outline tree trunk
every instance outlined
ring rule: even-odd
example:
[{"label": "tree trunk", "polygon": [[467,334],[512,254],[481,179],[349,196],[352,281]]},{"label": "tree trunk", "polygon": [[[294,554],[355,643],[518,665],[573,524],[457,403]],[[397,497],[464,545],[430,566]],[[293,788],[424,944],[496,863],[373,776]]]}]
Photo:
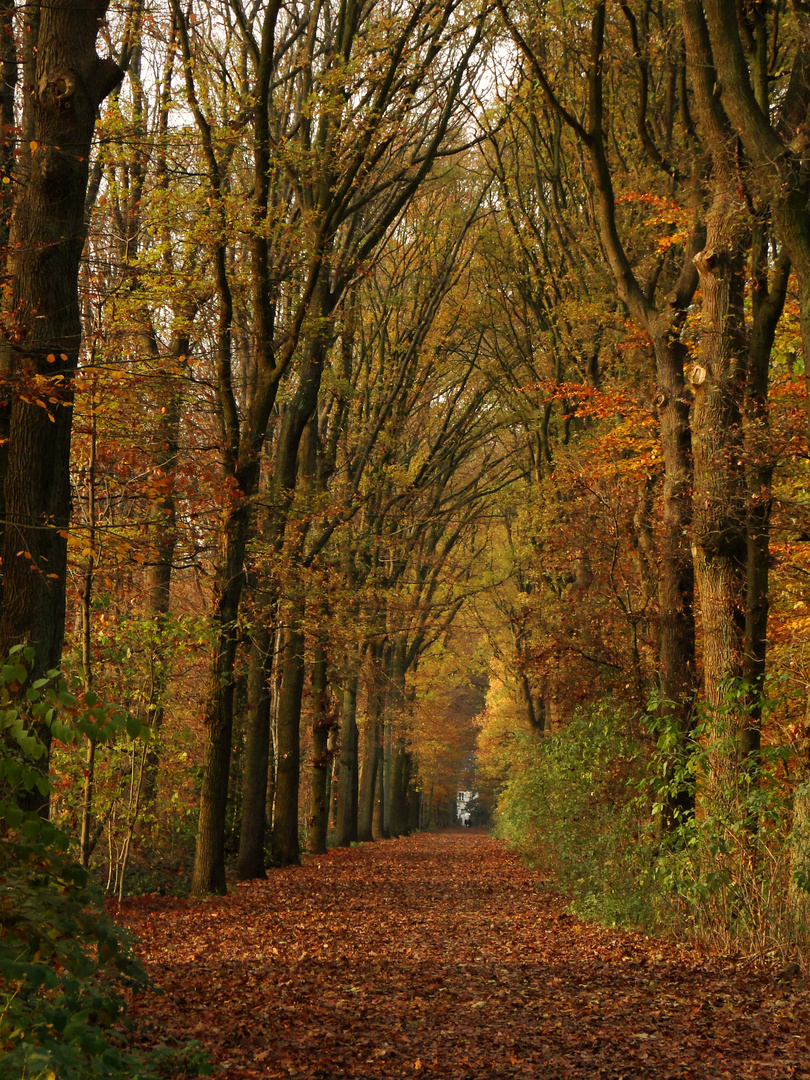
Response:
[{"label": "tree trunk", "polygon": [[320,644],[316,646],[312,674],[312,757],[311,780],[311,805],[308,838],[308,849],[310,853],[326,853],[329,805],[328,794],[328,785],[331,768],[331,756],[329,752],[329,737],[333,723],[333,714],[328,704],[327,657],[325,648]]},{"label": "tree trunk", "polygon": [[[165,482],[161,485],[162,502],[153,506],[151,513],[150,563],[146,575],[145,587],[148,613],[155,621],[155,644],[153,648],[152,676],[146,722],[151,730],[151,738],[145,761],[142,795],[142,804],[147,810],[155,801],[160,760],[160,734],[163,723],[166,693],[170,672],[166,657],[166,644],[163,639],[170,606],[173,563],[178,539],[175,485],[182,406],[182,395],[176,378],[161,379],[161,389],[165,391],[167,404],[165,413],[159,414],[157,436],[159,447],[155,457],[156,474]],[[176,361],[189,350],[189,339],[182,334],[172,342],[171,356]],[[158,357],[160,349],[154,335],[150,335],[151,355]]]},{"label": "tree trunk", "polygon": [[367,714],[363,734],[363,753],[358,802],[358,840],[366,842],[374,839],[373,830],[374,815],[378,784],[378,772],[382,755],[382,722],[383,692],[380,682],[379,660],[381,649],[375,645],[371,651],[371,667],[367,687]]},{"label": "tree trunk", "polygon": [[[100,60],[94,49],[107,3],[81,4],[74,0],[58,0],[26,14],[23,125],[26,141],[21,148],[9,234],[1,366],[11,377],[12,393],[5,494],[2,615],[0,619],[0,657],[20,641],[34,647],[33,679],[60,665],[64,634],[68,528],[70,516],[69,472],[74,380],[81,339],[78,274],[86,230],[85,207],[90,150],[99,104],[122,79],[122,70],[110,59]],[[27,802],[47,815],[47,799],[35,792]],[[44,773],[48,768],[48,754],[38,761]],[[49,746],[49,730],[43,726],[41,736]]]},{"label": "tree trunk", "polygon": [[[691,751],[691,737],[694,724],[693,706],[696,689],[694,599],[694,568],[687,540],[691,523],[691,447],[689,419],[683,371],[683,348],[665,335],[654,342],[658,377],[660,438],[664,464],[662,546],[658,580],[659,622],[659,673],[663,712],[678,731],[677,747],[668,768],[679,773]],[[691,785],[678,783],[669,800],[668,820],[673,822],[676,812],[689,813],[695,808]]]},{"label": "tree trunk", "polygon": [[385,796],[384,775],[384,758],[385,754],[383,742],[384,728],[384,709],[380,718],[380,732],[379,763],[376,774],[376,783],[373,802],[372,827],[372,838],[379,839],[389,839],[385,832],[384,819]]},{"label": "tree trunk", "polygon": [[272,856],[276,865],[298,864],[300,860],[298,825],[298,811],[300,772],[300,721],[302,697],[304,685],[304,598],[298,598],[289,604],[281,656],[282,669],[278,708],[277,733],[277,768],[272,837]]},{"label": "tree trunk", "polygon": [[387,791],[388,821],[388,836],[395,837],[401,835],[404,830],[402,809],[405,743],[405,709],[406,703],[405,684],[407,657],[407,642],[403,634],[398,636],[391,650],[390,671],[388,681],[387,708],[389,729],[387,750],[389,761],[389,781]]},{"label": "tree trunk", "polygon": [[353,668],[346,673],[342,690],[339,771],[335,841],[337,847],[345,847],[358,840],[358,746],[359,736],[356,718],[358,679],[357,669]]},{"label": "tree trunk", "polygon": [[682,0],[681,9],[687,55],[698,111],[712,156],[714,196],[707,218],[706,246],[695,258],[702,292],[701,350],[692,374],[695,396],[692,414],[692,439],[694,466],[693,552],[700,609],[705,697],[714,722],[711,784],[715,793],[725,796],[735,789],[737,777],[736,742],[744,722],[744,708],[739,696],[743,668],[746,583],[746,494],[741,408],[747,369],[747,346],[744,319],[744,272],[750,236],[747,215],[740,214],[740,190],[743,183],[736,160],[730,153],[730,129],[718,103],[708,31],[699,9],[689,0]]},{"label": "tree trunk", "polygon": [[693,437],[695,504],[693,527],[695,569],[700,607],[705,697],[720,717],[729,703],[729,695],[742,674],[746,549],[745,505],[746,499],[740,409],[745,370],[745,344],[741,341],[743,262],[739,245],[710,226],[707,248],[696,261],[700,272],[703,297],[703,327],[700,375],[693,410]]},{"label": "tree trunk", "polygon": [[382,766],[380,774],[379,811],[379,828],[376,834],[388,840],[391,836],[391,812],[393,769],[393,725],[395,721],[393,702],[393,688],[387,684],[385,692],[385,702],[382,714]]},{"label": "tree trunk", "polygon": [[401,734],[396,736],[393,751],[391,788],[390,797],[390,835],[395,838],[403,835],[407,830],[407,809],[406,804],[407,782],[407,756],[405,736]]},{"label": "tree trunk", "polygon": [[240,881],[265,877],[265,857],[266,803],[270,753],[271,681],[273,665],[273,643],[275,635],[270,627],[263,623],[256,628],[251,640],[248,680],[248,706],[245,724],[245,747],[242,780],[242,806],[237,876]]},{"label": "tree trunk", "polygon": [[759,753],[761,738],[760,730],[766,667],[769,601],[770,529],[773,467],[766,452],[768,429],[767,401],[771,353],[776,329],[783,309],[790,272],[790,261],[784,253],[776,263],[772,282],[769,288],[768,231],[761,223],[755,228],[752,249],[752,276],[754,281],[752,302],[753,324],[750,343],[748,383],[746,389],[746,461],[748,466],[747,519],[747,586],[744,643],[744,680],[746,688],[748,722],[741,736],[740,753],[744,759]]},{"label": "tree trunk", "polygon": [[205,719],[206,732],[197,842],[192,888],[193,895],[225,892],[225,840],[227,801],[231,753],[235,683],[234,672],[237,644],[237,622],[244,575],[244,558],[249,520],[247,500],[237,496],[238,501],[225,512],[223,523],[223,551],[215,580],[212,622],[216,629],[209,678]]},{"label": "tree trunk", "polygon": [[[718,0],[703,0],[698,10],[704,11],[710,32],[712,52],[719,76],[715,84],[715,92],[756,168],[756,178],[770,204],[774,223],[793,265],[799,293],[799,319],[804,357],[805,384],[810,388],[810,209],[808,205],[808,184],[803,143],[810,97],[810,17],[802,4],[792,7],[796,24],[789,32],[795,34],[796,46],[791,80],[778,110],[771,109],[767,97],[767,71],[766,62],[755,63],[753,83],[742,46],[736,8]],[[751,12],[759,17],[758,37],[766,32],[762,13],[755,5]],[[807,439],[810,443],[810,396],[808,392]],[[684,20],[689,14],[688,8],[682,7]]]}]

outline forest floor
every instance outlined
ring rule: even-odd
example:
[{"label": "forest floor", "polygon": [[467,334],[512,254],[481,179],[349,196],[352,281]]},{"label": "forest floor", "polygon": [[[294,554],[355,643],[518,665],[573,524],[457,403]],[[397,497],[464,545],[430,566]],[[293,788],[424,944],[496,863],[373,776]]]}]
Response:
[{"label": "forest floor", "polygon": [[130,1009],[141,1046],[194,1038],[209,1048],[221,1079],[252,1080],[256,1078],[439,1077],[445,1080],[486,1080],[491,1077],[692,1080],[810,1077],[810,985],[802,975],[783,981],[745,965],[698,957],[693,951],[633,933],[600,928],[568,915],[564,899],[544,888],[541,879],[481,830],[457,830],[359,846],[308,859],[302,867],[274,871],[266,882],[235,886],[227,897],[202,902],[148,897],[126,902],[117,914],[140,938],[138,949],[156,988],[137,997]]}]

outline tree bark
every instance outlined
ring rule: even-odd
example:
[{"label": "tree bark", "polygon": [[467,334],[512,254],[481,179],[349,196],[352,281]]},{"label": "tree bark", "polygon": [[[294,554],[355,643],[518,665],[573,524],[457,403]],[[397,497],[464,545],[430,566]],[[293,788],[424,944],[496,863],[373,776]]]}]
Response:
[{"label": "tree bark", "polygon": [[[797,44],[790,81],[773,121],[767,98],[758,88],[759,67],[755,65],[755,77],[752,81],[741,43],[736,7],[717,0],[706,0],[701,4],[688,0],[691,6],[705,12],[718,79],[715,89],[726,113],[756,168],[756,179],[771,206],[774,223],[793,265],[799,291],[799,317],[804,357],[805,382],[810,388],[810,208],[808,204],[808,181],[805,163],[805,130],[810,97],[810,18],[803,5],[795,5],[793,11]],[[808,393],[808,442],[810,438],[810,397]]]},{"label": "tree bark", "polygon": [[338,791],[335,839],[335,846],[346,847],[358,840],[358,780],[359,776],[358,759],[358,746],[359,736],[356,719],[358,680],[357,667],[352,667],[345,673],[341,696],[341,720]]},{"label": "tree bark", "polygon": [[[81,339],[78,272],[86,232],[85,207],[90,149],[99,105],[124,76],[112,59],[99,59],[94,48],[107,8],[106,2],[83,4],[73,0],[57,0],[26,15],[26,58],[23,91],[23,128],[27,141],[21,149],[9,235],[1,365],[9,375],[12,388],[7,467],[4,486],[6,531],[3,542],[3,607],[0,622],[0,655],[6,655],[11,646],[23,641],[35,649],[33,679],[60,665],[64,633],[68,527],[70,515],[69,465],[73,408],[73,385]],[[47,814],[47,799],[36,794],[31,805]],[[49,766],[47,753],[39,762],[45,772]],[[43,727],[42,738],[49,745],[48,729]]]},{"label": "tree bark", "polygon": [[249,520],[246,501],[237,498],[225,512],[223,523],[222,554],[214,585],[213,623],[217,630],[210,667],[205,719],[206,733],[196,852],[192,888],[194,895],[225,892],[225,842],[227,802],[233,725],[235,682],[235,661],[238,642],[237,623],[244,571],[244,557]]},{"label": "tree bark", "polygon": [[400,836],[404,830],[402,801],[404,797],[404,757],[406,748],[404,726],[405,720],[404,711],[406,702],[405,685],[407,654],[407,642],[403,634],[398,636],[391,650],[390,674],[388,687],[389,759],[389,781],[387,793],[388,811],[388,836],[393,837]]},{"label": "tree bark", "polygon": [[304,642],[303,623],[305,607],[303,598],[297,598],[288,605],[285,621],[284,642],[281,653],[281,685],[279,694],[277,728],[277,766],[272,837],[272,859],[276,865],[299,864],[300,852],[298,826],[298,805],[300,770],[300,719],[305,670],[304,665]]},{"label": "tree bark", "polygon": [[366,842],[374,839],[373,828],[374,815],[378,784],[378,772],[382,756],[382,717],[384,692],[381,683],[380,663],[382,650],[382,646],[374,645],[370,651],[371,668],[367,681],[367,701],[366,720],[363,733],[363,752],[359,791],[358,810],[358,840]]},{"label": "tree bark", "polygon": [[324,644],[318,644],[315,649],[312,671],[312,755],[311,778],[311,804],[308,834],[308,849],[310,853],[322,854],[326,852],[329,808],[328,786],[331,767],[331,756],[329,752],[329,736],[334,721],[328,697],[327,658]]},{"label": "tree bark", "polygon": [[759,754],[761,739],[761,723],[767,653],[767,634],[769,607],[770,525],[772,503],[773,466],[766,448],[768,429],[767,401],[771,353],[776,329],[783,310],[790,273],[790,260],[784,252],[777,261],[769,287],[768,231],[763,223],[755,228],[752,256],[753,295],[752,306],[753,324],[750,343],[745,425],[747,476],[747,586],[744,641],[744,681],[746,689],[748,721],[741,735],[740,752],[743,759]]},{"label": "tree bark", "polygon": [[[175,487],[182,405],[182,393],[176,377],[169,376],[160,380],[160,388],[166,392],[167,409],[160,413],[157,432],[158,448],[154,458],[157,476],[164,481],[161,487],[162,500],[151,511],[149,564],[146,575],[145,586],[148,613],[155,621],[155,635],[149,703],[147,709],[147,723],[151,730],[151,738],[145,761],[142,794],[142,805],[148,809],[155,801],[160,761],[160,736],[164,718],[166,693],[170,672],[163,637],[170,609],[173,565],[178,539]],[[188,352],[190,343],[187,335],[178,335],[173,341],[170,354],[175,363]],[[151,355],[157,357],[160,351],[153,333],[150,337]]]},{"label": "tree bark", "polygon": [[687,55],[698,112],[712,156],[714,196],[707,218],[706,246],[695,258],[702,291],[701,350],[692,377],[695,393],[692,422],[694,467],[693,553],[700,606],[705,698],[713,716],[711,782],[714,794],[724,798],[735,789],[737,777],[737,740],[746,723],[740,683],[743,675],[747,556],[746,513],[747,496],[744,457],[742,409],[748,362],[744,312],[744,279],[751,234],[747,213],[741,213],[740,194],[746,183],[730,150],[732,134],[715,92],[716,81],[708,31],[700,9],[689,0],[682,0],[681,11]]},{"label": "tree bark", "polygon": [[248,678],[248,706],[245,724],[245,746],[242,779],[242,806],[237,874],[238,880],[248,880],[265,877],[266,796],[270,755],[271,683],[273,664],[273,643],[275,635],[272,628],[262,621],[252,634]]}]

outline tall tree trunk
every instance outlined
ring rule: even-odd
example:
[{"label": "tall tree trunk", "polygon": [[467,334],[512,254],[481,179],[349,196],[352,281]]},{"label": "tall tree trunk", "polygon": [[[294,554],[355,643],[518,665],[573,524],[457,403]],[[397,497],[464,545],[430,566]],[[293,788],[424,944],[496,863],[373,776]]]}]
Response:
[{"label": "tall tree trunk", "polygon": [[[11,177],[14,165],[14,155],[17,143],[16,135],[15,98],[18,80],[18,62],[15,29],[15,17],[16,5],[14,0],[0,0],[0,170],[3,176]],[[6,513],[4,489],[8,463],[8,443],[11,414],[11,395],[8,383],[12,359],[10,351],[3,347],[0,351],[0,436],[0,555],[4,548]],[[3,184],[0,193],[0,250],[7,253],[8,247],[10,221],[13,208],[13,184]]]},{"label": "tall tree trunk", "polygon": [[383,709],[380,716],[380,731],[379,762],[376,772],[376,782],[373,802],[372,825],[372,839],[387,839],[384,823],[384,808],[386,804],[384,780],[384,759],[385,755],[384,744],[384,732],[385,722]]},{"label": "tall tree trunk", "polygon": [[[791,28],[796,43],[790,82],[778,109],[771,109],[767,93],[767,26],[766,9],[754,4],[751,11],[758,45],[752,79],[742,46],[736,7],[720,0],[705,0],[697,6],[702,18],[703,11],[709,27],[713,57],[718,73],[715,89],[723,108],[741,139],[756,169],[756,178],[770,204],[774,224],[792,262],[799,292],[799,318],[804,358],[805,385],[810,389],[810,213],[804,137],[810,100],[810,14],[803,5],[794,5],[792,10],[795,26]],[[810,444],[810,396],[808,392],[807,440]],[[682,4],[682,19],[696,15]],[[760,59],[762,50],[766,55],[765,61]]]},{"label": "tall tree trunk", "polygon": [[[78,274],[86,230],[85,207],[90,150],[99,104],[122,79],[121,69],[110,59],[101,60],[94,49],[107,3],[83,4],[74,0],[56,0],[26,13],[23,100],[23,126],[26,142],[21,148],[9,234],[1,366],[9,373],[12,387],[5,497],[3,552],[3,602],[0,620],[0,657],[20,641],[35,649],[33,679],[60,665],[63,644],[70,495],[69,473],[74,379],[81,339]],[[47,799],[34,792],[25,804],[47,814]],[[48,753],[38,761],[43,771],[48,770]],[[49,747],[48,729],[43,727],[42,738]]]},{"label": "tall tree trunk", "polygon": [[356,661],[353,656],[348,662],[352,666],[345,672],[341,694],[341,721],[335,846],[345,847],[358,840],[358,748],[359,736],[356,717],[358,684]]},{"label": "tall tree trunk", "polygon": [[[149,701],[147,711],[147,723],[151,730],[151,738],[145,762],[141,802],[146,809],[152,805],[156,796],[160,754],[160,736],[164,718],[166,694],[170,673],[164,636],[170,607],[173,565],[178,539],[175,486],[182,407],[182,394],[177,375],[160,380],[161,389],[165,391],[167,404],[159,419],[157,432],[158,448],[154,458],[157,475],[161,480],[161,502],[152,508],[150,516],[150,553],[145,585],[148,613],[155,622],[155,640]],[[177,364],[188,351],[190,342],[186,335],[178,335],[172,343],[171,356]],[[157,357],[160,349],[154,335],[150,335],[151,355]]]},{"label": "tall tree trunk", "polygon": [[769,288],[768,230],[760,223],[755,229],[752,248],[753,324],[750,343],[748,382],[746,389],[746,460],[748,469],[747,516],[746,528],[747,550],[747,587],[744,642],[744,680],[748,695],[747,712],[749,720],[741,736],[740,753],[745,758],[759,753],[761,738],[760,730],[766,668],[769,601],[770,530],[773,466],[767,452],[768,420],[767,401],[771,353],[776,329],[783,310],[790,273],[790,261],[784,252],[777,261]]},{"label": "tall tree trunk", "polygon": [[393,751],[391,789],[390,800],[390,835],[395,838],[403,835],[407,830],[407,759],[406,742],[404,734],[398,734],[395,738]]},{"label": "tall tree trunk", "polygon": [[708,703],[721,713],[735,682],[742,675],[746,550],[745,506],[746,500],[742,438],[741,399],[745,373],[746,345],[742,340],[743,262],[741,246],[714,223],[715,211],[720,221],[727,220],[729,207],[721,204],[713,209],[706,249],[696,261],[700,271],[703,299],[703,326],[701,360],[693,410],[694,498],[695,508],[693,526],[695,568],[700,608],[705,695]]},{"label": "tall tree trunk", "polygon": [[395,837],[401,835],[403,831],[401,802],[403,795],[402,787],[405,746],[405,735],[404,731],[405,717],[404,713],[406,700],[405,685],[407,654],[407,642],[404,635],[399,635],[390,651],[391,655],[389,666],[387,714],[389,727],[387,753],[389,760],[389,781],[387,790],[388,818],[388,836]]},{"label": "tall tree trunk", "polygon": [[[665,334],[654,342],[658,377],[660,440],[664,465],[662,543],[658,582],[659,622],[659,674],[663,712],[678,731],[678,739],[668,767],[676,776],[680,775],[692,750],[691,739],[695,720],[693,711],[696,688],[694,598],[694,568],[691,553],[685,541],[691,524],[691,440],[683,370],[684,349]],[[678,814],[690,814],[694,807],[694,796],[690,784],[676,781],[668,800],[667,823],[672,824]]]},{"label": "tall tree trunk", "polygon": [[[96,397],[94,378],[90,399],[90,443],[87,467],[87,535],[86,542],[89,552],[84,569],[81,602],[82,628],[82,661],[85,694],[92,692],[93,677],[92,652],[92,594],[97,537],[96,530],[96,484],[97,438]],[[93,799],[94,795],[96,738],[90,737],[88,743],[85,770],[79,845],[81,865],[87,868],[95,845],[92,835],[93,829]]]},{"label": "tall tree trunk", "polygon": [[379,783],[379,806],[378,810],[379,826],[375,833],[384,839],[391,838],[391,807],[393,768],[393,728],[395,721],[394,689],[390,677],[394,649],[390,649],[389,654],[388,672],[384,690],[384,701],[381,716],[381,732],[382,756]]},{"label": "tall tree trunk", "polygon": [[263,621],[252,634],[248,676],[248,704],[245,725],[245,746],[242,779],[242,806],[237,874],[239,881],[265,877],[265,853],[266,805],[271,736],[271,683],[273,664],[273,642],[276,634]]},{"label": "tall tree trunk", "polygon": [[311,779],[311,805],[308,835],[308,849],[310,853],[324,854],[327,849],[327,836],[329,807],[328,785],[331,768],[331,756],[329,752],[329,737],[334,720],[328,698],[327,657],[325,647],[320,642],[315,648],[312,672],[312,756]]},{"label": "tall tree trunk", "polygon": [[742,404],[748,361],[744,319],[744,272],[750,237],[746,216],[740,213],[740,190],[744,182],[730,149],[731,131],[718,101],[708,30],[698,7],[690,0],[682,0],[681,10],[687,56],[698,111],[712,155],[714,196],[707,218],[706,246],[695,258],[702,290],[702,328],[699,361],[691,376],[695,391],[692,421],[694,472],[693,552],[700,608],[705,696],[718,729],[713,733],[712,784],[715,794],[726,796],[735,789],[737,776],[737,739],[745,722],[743,704],[738,698],[743,668],[746,591],[746,481],[743,460]]},{"label": "tall tree trunk", "polygon": [[284,642],[281,653],[281,683],[279,695],[277,727],[277,768],[272,837],[272,854],[274,863],[280,865],[300,863],[300,852],[298,828],[298,807],[300,772],[300,720],[304,678],[304,638],[303,625],[305,606],[302,596],[289,603],[285,619]]},{"label": "tall tree trunk", "polygon": [[[278,704],[275,787],[273,797],[272,852],[274,861],[280,864],[299,863],[298,816],[301,694],[303,690],[303,630],[304,608],[302,599],[290,606],[291,625],[285,630],[281,664],[281,685]],[[273,484],[281,496],[264,527],[270,551],[280,554],[285,540],[289,510],[298,479],[307,488],[315,474],[317,431],[307,441],[299,458],[303,437],[316,409],[328,331],[322,327],[306,341],[298,388],[285,407],[273,467]],[[263,876],[263,854],[260,861],[258,839],[264,835],[267,764],[264,745],[269,745],[269,731],[265,722],[265,702],[259,697],[260,713],[249,716],[250,731],[243,774],[243,793],[249,792],[248,804],[243,806],[240,827],[240,849],[243,836],[251,851],[246,848],[243,861],[240,854],[240,876]],[[315,299],[319,312],[331,310],[328,283],[324,277],[317,287]],[[275,601],[256,595],[260,620],[271,621]],[[254,762],[252,755],[255,750],[258,756]],[[269,647],[265,653],[269,663]]]},{"label": "tall tree trunk", "polygon": [[358,840],[367,842],[374,839],[373,828],[374,815],[378,784],[378,772],[382,755],[382,716],[384,691],[381,685],[380,663],[382,647],[375,644],[370,651],[370,669],[367,685],[367,713],[363,733],[363,753],[359,792],[358,819]]},{"label": "tall tree trunk", "polygon": [[225,840],[227,801],[233,727],[235,680],[235,663],[238,640],[237,623],[244,573],[244,559],[249,520],[247,500],[237,497],[223,515],[222,554],[215,579],[212,621],[216,631],[209,674],[205,720],[206,733],[196,852],[192,891],[196,895],[225,892]]}]

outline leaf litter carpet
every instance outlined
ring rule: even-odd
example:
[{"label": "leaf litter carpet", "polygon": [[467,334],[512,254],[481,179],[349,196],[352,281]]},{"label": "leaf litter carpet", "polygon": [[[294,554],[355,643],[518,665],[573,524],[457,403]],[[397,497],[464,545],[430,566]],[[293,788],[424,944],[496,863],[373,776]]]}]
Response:
[{"label": "leaf litter carpet", "polygon": [[810,1077],[810,988],[802,975],[783,981],[741,965],[699,958],[691,951],[628,932],[603,929],[567,915],[564,899],[542,888],[542,879],[481,830],[456,830],[370,844],[309,859],[303,867],[272,871],[266,882],[234,886],[229,896],[203,902],[147,897],[125,903],[117,915],[140,937],[139,949],[155,988],[137,997],[131,1007],[136,1042],[144,1046],[196,1037],[212,1052],[218,1078],[249,1080],[256,1078],[426,1077],[462,1080],[515,1077],[554,1080],[571,1077],[616,1080],[711,1080]]}]

